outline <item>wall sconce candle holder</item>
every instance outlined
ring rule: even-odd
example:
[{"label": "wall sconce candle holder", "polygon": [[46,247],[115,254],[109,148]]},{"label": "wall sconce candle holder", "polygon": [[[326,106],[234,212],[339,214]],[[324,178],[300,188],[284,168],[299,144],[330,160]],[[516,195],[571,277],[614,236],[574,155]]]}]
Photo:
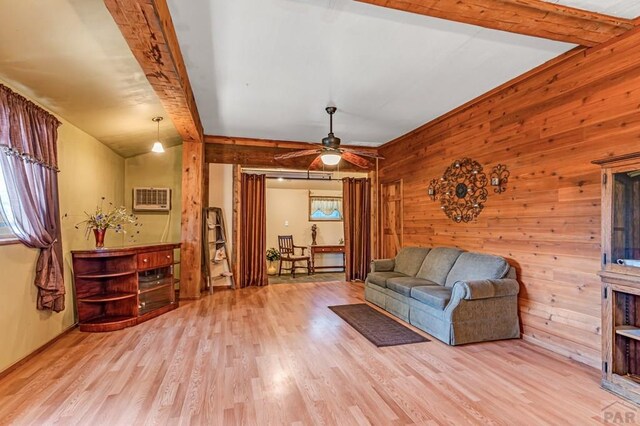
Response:
[{"label": "wall sconce candle holder", "polygon": [[493,168],[491,174],[491,184],[494,188],[494,192],[499,194],[505,192],[507,188],[508,179],[510,174],[505,165],[499,164]]},{"label": "wall sconce candle holder", "polygon": [[432,179],[429,184],[427,191],[428,194],[431,200],[434,201],[437,199],[438,195],[438,190],[439,180],[437,179]]}]

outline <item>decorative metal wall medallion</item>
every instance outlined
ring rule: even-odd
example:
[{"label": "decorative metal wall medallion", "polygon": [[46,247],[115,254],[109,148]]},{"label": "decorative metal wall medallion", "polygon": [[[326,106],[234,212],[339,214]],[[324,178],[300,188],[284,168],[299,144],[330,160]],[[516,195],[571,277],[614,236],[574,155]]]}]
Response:
[{"label": "decorative metal wall medallion", "polygon": [[476,218],[484,208],[484,204],[487,200],[488,192],[486,188],[488,181],[486,174],[483,171],[483,167],[476,161],[466,158],[454,162],[445,172],[441,179],[436,191],[441,203],[441,207],[445,214],[451,219],[456,222],[469,222]]},{"label": "decorative metal wall medallion", "polygon": [[499,164],[493,168],[491,174],[491,185],[494,186],[494,193],[500,193],[505,192],[507,188],[508,179],[510,174],[505,165]]}]

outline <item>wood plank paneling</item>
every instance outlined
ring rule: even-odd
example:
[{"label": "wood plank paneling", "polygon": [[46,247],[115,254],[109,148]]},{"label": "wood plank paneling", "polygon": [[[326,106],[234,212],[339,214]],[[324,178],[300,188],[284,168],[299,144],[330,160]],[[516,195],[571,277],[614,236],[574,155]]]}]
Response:
[{"label": "wood plank paneling", "polygon": [[[404,245],[438,246],[445,245],[505,256],[516,269],[521,283],[520,308],[524,334],[526,339],[587,364],[600,368],[600,293],[597,272],[600,268],[600,169],[589,162],[596,159],[638,151],[640,139],[640,33],[634,30],[612,42],[586,50],[576,50],[416,130],[382,147],[379,152],[387,159],[381,161],[380,181],[404,180]],[[480,162],[487,172],[498,163],[506,164],[511,172],[507,192],[499,195],[491,192],[485,208],[476,221],[468,224],[456,224],[445,217],[438,202],[431,201],[426,191],[430,179],[441,176],[451,162],[462,157],[470,157]]]},{"label": "wood plank paneling", "polygon": [[362,2],[428,16],[475,25],[487,28],[527,35],[586,46],[595,46],[627,31],[635,26],[632,20],[610,16],[544,1],[533,0],[385,0],[356,0]]}]

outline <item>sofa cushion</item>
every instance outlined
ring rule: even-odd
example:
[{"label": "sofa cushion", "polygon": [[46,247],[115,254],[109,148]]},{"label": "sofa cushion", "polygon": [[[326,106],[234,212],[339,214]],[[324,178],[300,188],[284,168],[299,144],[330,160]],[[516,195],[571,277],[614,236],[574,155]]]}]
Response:
[{"label": "sofa cushion", "polygon": [[416,276],[420,278],[427,279],[441,285],[445,285],[448,274],[458,258],[463,251],[456,248],[437,247],[430,251],[425,258]]},{"label": "sofa cushion", "polygon": [[445,286],[452,287],[458,281],[497,279],[503,278],[508,272],[510,267],[504,258],[498,256],[475,253],[461,253],[446,279]]},{"label": "sofa cushion", "polygon": [[397,256],[396,254],[394,271],[409,276],[415,276],[430,249],[429,248],[413,247],[406,247],[401,249]]},{"label": "sofa cushion", "polygon": [[423,286],[413,287],[411,290],[411,297],[427,305],[437,309],[444,310],[451,298],[452,289],[438,285],[433,286]]},{"label": "sofa cushion", "polygon": [[410,298],[411,289],[414,287],[420,286],[439,285],[428,280],[412,277],[397,277],[395,278],[389,278],[386,283],[388,289],[392,290],[396,292],[404,295]]},{"label": "sofa cushion", "polygon": [[388,272],[372,272],[367,275],[367,281],[379,286],[385,288],[387,287],[386,283],[389,278],[400,277],[404,277],[407,275],[397,272],[390,271]]}]

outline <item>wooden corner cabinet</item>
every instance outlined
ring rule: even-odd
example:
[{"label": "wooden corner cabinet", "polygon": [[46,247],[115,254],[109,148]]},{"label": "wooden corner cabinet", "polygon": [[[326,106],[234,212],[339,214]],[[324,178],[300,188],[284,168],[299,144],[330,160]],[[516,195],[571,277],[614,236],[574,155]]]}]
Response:
[{"label": "wooden corner cabinet", "polygon": [[602,387],[636,403],[640,403],[640,153],[610,158],[593,162],[602,167],[602,254],[600,275],[602,282]]},{"label": "wooden corner cabinet", "polygon": [[102,332],[118,330],[135,325],[174,309],[178,306],[175,294],[175,285],[179,281],[174,275],[174,266],[178,264],[180,244],[169,243],[163,244],[110,248],[82,251],[72,251],[72,255],[76,304],[78,312],[80,330],[90,332]]}]

